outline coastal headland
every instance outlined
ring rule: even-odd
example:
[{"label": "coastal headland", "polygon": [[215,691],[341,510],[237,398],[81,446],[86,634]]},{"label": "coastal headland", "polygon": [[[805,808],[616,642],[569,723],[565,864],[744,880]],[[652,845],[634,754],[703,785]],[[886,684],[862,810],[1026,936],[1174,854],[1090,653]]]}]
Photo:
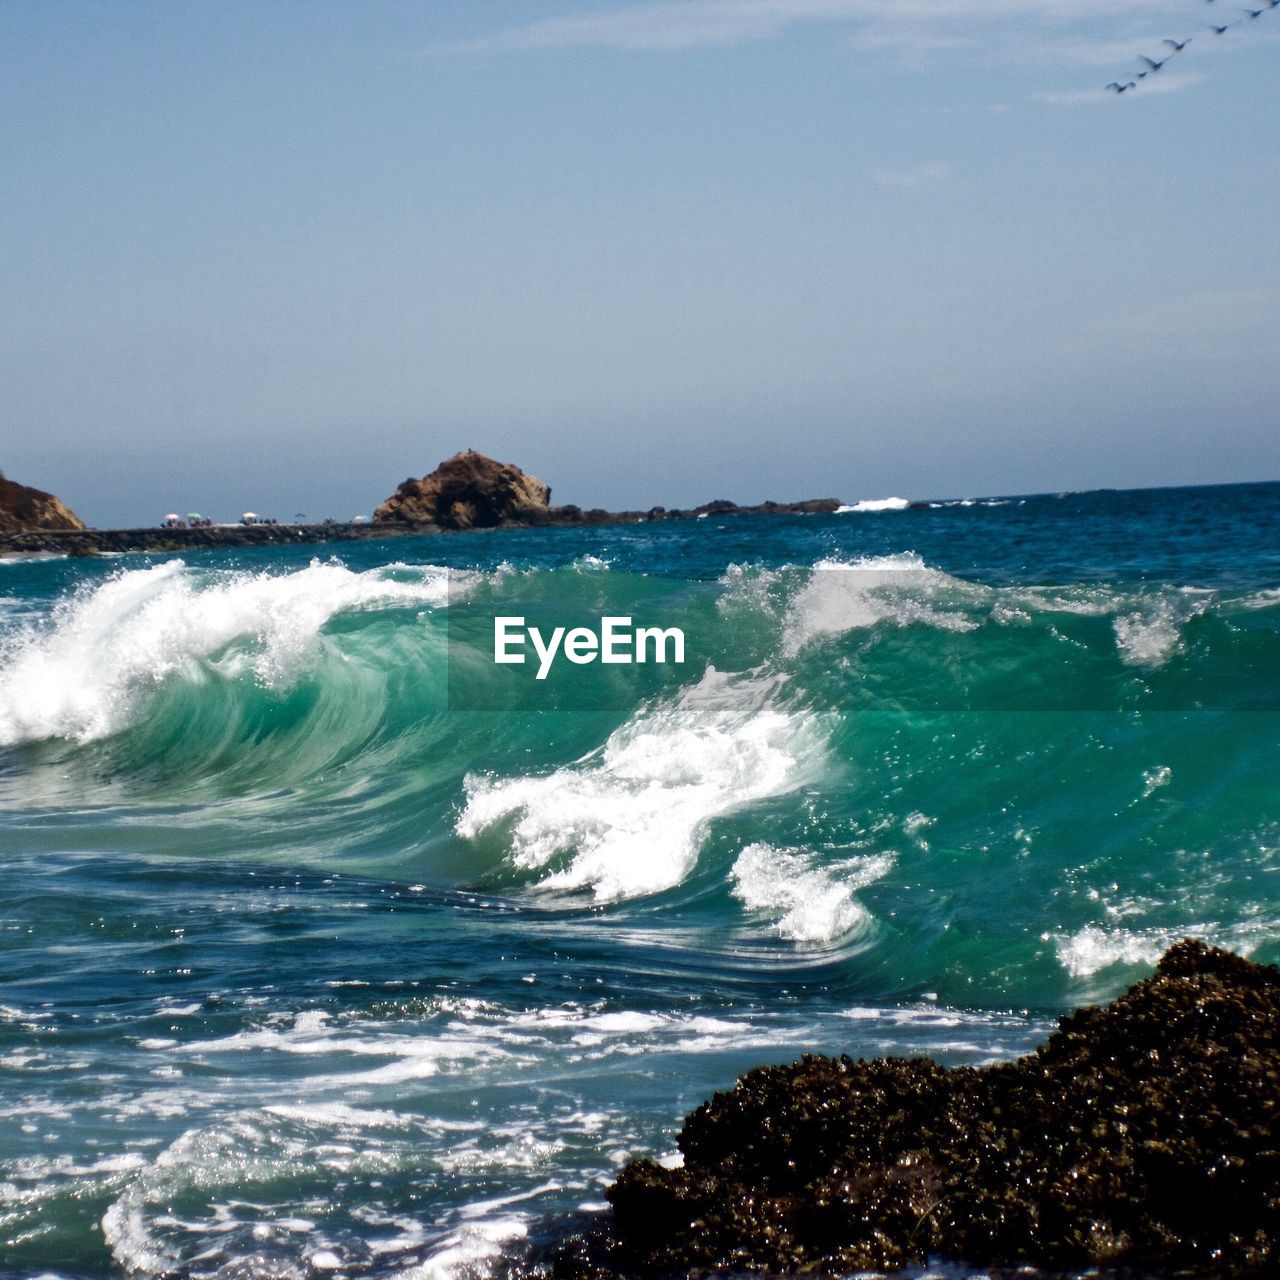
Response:
[{"label": "coastal headland", "polygon": [[620,511],[550,504],[551,487],[512,464],[499,462],[473,450],[452,456],[422,479],[409,478],[376,510],[372,521],[299,524],[237,524],[119,529],[89,529],[52,495],[4,481],[15,492],[6,504],[0,491],[0,555],[53,555],[84,556],[141,551],[161,553],[205,549],[317,543],[486,529],[625,524],[717,516],[827,514],[837,511],[842,503],[834,498],[741,505],[721,498],[690,509],[652,507],[646,510]]}]

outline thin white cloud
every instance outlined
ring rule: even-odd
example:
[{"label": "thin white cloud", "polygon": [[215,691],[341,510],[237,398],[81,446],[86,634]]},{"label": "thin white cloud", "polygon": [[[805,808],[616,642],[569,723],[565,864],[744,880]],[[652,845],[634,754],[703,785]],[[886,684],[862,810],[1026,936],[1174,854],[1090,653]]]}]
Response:
[{"label": "thin white cloud", "polygon": [[637,3],[590,8],[571,14],[512,25],[481,37],[432,47],[431,52],[488,52],[542,50],[590,47],[635,51],[677,50],[778,38],[792,28],[822,24],[876,24],[882,33],[914,27],[922,39],[948,42],[965,34],[941,32],[941,24],[1000,25],[1012,22],[1061,26],[1095,18],[1118,19],[1169,14],[1168,0],[641,0]]},{"label": "thin white cloud", "polygon": [[[428,47],[427,54],[483,54],[588,49],[636,52],[683,51],[772,40],[796,30],[827,28],[839,33],[846,46],[862,53],[882,52],[915,72],[944,57],[959,57],[992,70],[1035,68],[1043,85],[1030,99],[1052,106],[1083,106],[1115,99],[1101,87],[1110,78],[1126,84],[1141,69],[1140,56],[1177,58],[1173,65],[1144,79],[1135,93],[1165,95],[1188,89],[1204,78],[1187,64],[1253,41],[1217,38],[1205,29],[1201,7],[1160,0],[636,0],[604,6],[597,0],[579,0],[577,10],[510,25],[474,38]],[[1171,37],[1195,40],[1191,48],[1174,54],[1164,42]],[[1099,73],[1098,89],[1080,84],[1082,66]],[[1258,30],[1255,39],[1280,38],[1280,30]],[[1055,70],[1065,75],[1066,83],[1052,85]],[[1245,24],[1250,37],[1259,23]]]},{"label": "thin white cloud", "polygon": [[[1182,91],[1203,82],[1204,76],[1199,73],[1186,73],[1162,72],[1157,75],[1149,76],[1142,82],[1124,81],[1135,85],[1126,95],[1144,96],[1174,93]],[[1034,100],[1048,105],[1061,106],[1076,106],[1105,104],[1115,99],[1115,90],[1107,89],[1088,90],[1044,91],[1032,95]]]},{"label": "thin white cloud", "polygon": [[1106,67],[1134,63],[1137,53],[1145,49],[1156,57],[1167,50],[1162,47],[1160,37],[1144,27],[1142,31],[1114,38],[1068,41],[1056,45],[1056,52],[1061,59],[1082,65],[1096,67]]},{"label": "thin white cloud", "polygon": [[1032,95],[1032,100],[1049,106],[1085,106],[1108,105],[1113,97],[1115,91],[1107,89],[1077,89],[1057,91],[1041,91]]}]

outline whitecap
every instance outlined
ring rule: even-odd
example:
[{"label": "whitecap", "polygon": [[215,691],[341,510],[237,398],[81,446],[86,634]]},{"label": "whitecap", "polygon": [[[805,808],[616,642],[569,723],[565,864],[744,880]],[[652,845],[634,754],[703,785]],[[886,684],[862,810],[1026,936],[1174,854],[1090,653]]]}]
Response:
[{"label": "whitecap", "polygon": [[822,560],[815,564],[805,584],[792,599],[783,640],[783,655],[793,656],[814,640],[883,624],[898,626],[921,624],[945,630],[964,631],[975,629],[978,623],[964,614],[964,606],[983,602],[988,592],[929,566],[914,552],[863,558],[856,561]]},{"label": "whitecap", "polygon": [[700,683],[673,699],[641,710],[584,759],[548,774],[500,778],[472,775],[466,779],[466,804],[455,825],[460,835],[470,838],[510,822],[510,863],[519,870],[545,872],[539,883],[543,889],[590,890],[597,900],[608,901],[657,892],[677,885],[693,870],[707,824],[756,801],[790,792],[816,771],[823,756],[824,736],[812,718],[786,712],[772,702],[777,681],[727,676],[710,669]]},{"label": "whitecap", "polygon": [[173,677],[199,683],[208,677],[212,661],[234,643],[237,653],[224,661],[229,675],[242,669],[267,688],[289,689],[315,655],[322,629],[337,613],[445,603],[449,588],[448,574],[440,568],[393,565],[357,573],[338,563],[313,561],[307,568],[284,574],[192,571],[179,559],[150,567],[124,571],[57,604],[46,627],[31,626],[6,638],[0,654],[0,745],[55,737],[85,742],[109,736],[132,724],[144,710],[146,694]]},{"label": "whitecap", "polygon": [[1112,623],[1121,659],[1126,665],[1149,668],[1160,667],[1178,647],[1181,639],[1181,626],[1187,615],[1176,610],[1170,598],[1162,597],[1144,609],[1118,617]]},{"label": "whitecap", "polygon": [[733,866],[734,894],[748,910],[771,918],[781,938],[802,942],[828,942],[865,928],[872,918],[864,906],[854,897],[855,891],[883,877],[892,867],[893,859],[887,856],[857,858],[837,866],[820,866],[813,854],[756,843],[745,847]]},{"label": "whitecap", "polygon": [[887,498],[862,500],[850,505],[842,505],[836,509],[835,514],[864,513],[905,510],[911,506],[910,500],[899,497],[889,497]]},{"label": "whitecap", "polygon": [[1275,920],[1255,919],[1231,925],[1214,922],[1132,928],[1087,925],[1071,934],[1046,935],[1046,940],[1052,939],[1058,961],[1073,978],[1089,977],[1111,967],[1122,965],[1154,966],[1169,947],[1186,938],[1200,939],[1211,945],[1220,946],[1247,957],[1259,947],[1276,936],[1278,925]]}]

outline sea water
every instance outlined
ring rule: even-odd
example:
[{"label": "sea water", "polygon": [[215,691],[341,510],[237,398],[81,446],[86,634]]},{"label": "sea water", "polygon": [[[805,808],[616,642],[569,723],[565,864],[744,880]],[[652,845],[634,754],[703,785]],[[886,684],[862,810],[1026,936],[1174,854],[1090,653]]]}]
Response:
[{"label": "sea water", "polygon": [[[817,1051],[982,1063],[1026,1053],[1068,1008],[1122,991],[1173,941],[1191,934],[1265,960],[1280,959],[1280,484],[937,503],[863,502],[826,517],[741,517],[105,559],[0,562],[0,1275],[443,1278],[494,1273],[576,1217],[603,1212],[605,1189],[628,1157],[675,1158],[680,1117],[749,1067]],[[485,682],[505,674],[478,645],[459,656],[458,609],[531,590],[551,613],[631,614],[690,635],[690,659],[647,686],[602,685],[600,668],[569,671],[568,702],[488,704]]]}]

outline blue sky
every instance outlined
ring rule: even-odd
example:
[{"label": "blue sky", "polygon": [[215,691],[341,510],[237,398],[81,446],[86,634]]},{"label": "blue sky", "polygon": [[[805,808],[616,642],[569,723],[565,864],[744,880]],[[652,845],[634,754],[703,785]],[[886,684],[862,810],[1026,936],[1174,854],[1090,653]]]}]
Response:
[{"label": "blue sky", "polygon": [[[1202,25],[1240,15],[1204,0],[696,0],[169,3],[10,0],[0,8],[0,425],[0,468],[57,492],[94,524],[151,523],[167,509],[352,516],[463,446],[517,462],[552,484],[556,500],[611,507],[814,496],[939,496],[1280,478],[1280,376],[1272,350],[1280,314],[1280,156],[1273,135],[1280,90],[1280,9],[1216,37]],[[1135,57],[1192,33],[1194,43],[1122,98],[1102,87],[1141,68]]]}]

